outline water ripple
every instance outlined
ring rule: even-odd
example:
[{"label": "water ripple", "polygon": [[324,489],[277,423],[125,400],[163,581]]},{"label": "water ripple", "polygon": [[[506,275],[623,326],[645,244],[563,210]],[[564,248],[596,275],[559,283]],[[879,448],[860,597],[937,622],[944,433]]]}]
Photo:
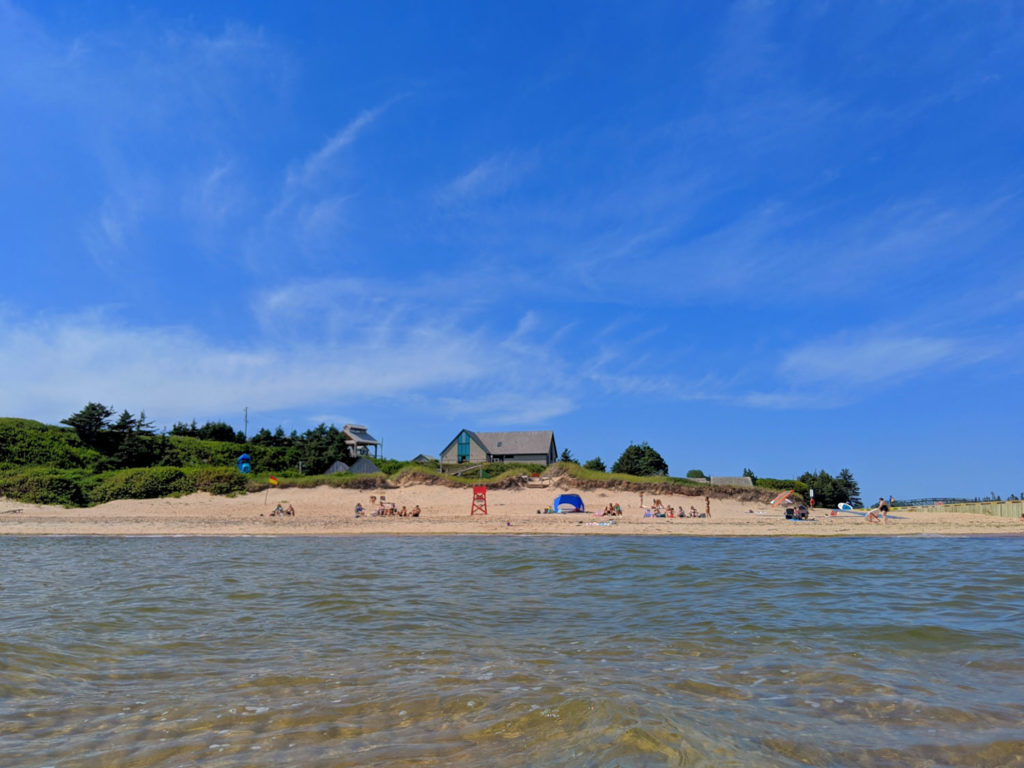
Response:
[{"label": "water ripple", "polygon": [[24,539],[0,538],[6,580],[0,605],[0,749],[5,766],[184,765],[582,766],[1020,765],[1019,723],[1024,719],[1024,583],[1017,539],[785,540],[531,537],[330,538],[326,539]]}]

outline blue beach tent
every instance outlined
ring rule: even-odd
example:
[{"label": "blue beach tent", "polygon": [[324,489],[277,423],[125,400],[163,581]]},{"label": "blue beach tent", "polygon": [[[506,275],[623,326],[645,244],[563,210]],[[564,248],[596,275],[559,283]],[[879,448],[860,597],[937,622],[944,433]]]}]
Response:
[{"label": "blue beach tent", "polygon": [[580,496],[573,494],[562,494],[555,499],[553,505],[553,511],[559,512],[559,506],[565,504],[574,508],[570,511],[584,513],[584,504]]},{"label": "blue beach tent", "polygon": [[251,469],[251,460],[249,454],[243,453],[237,458],[236,463],[238,470],[244,474],[250,473]]}]

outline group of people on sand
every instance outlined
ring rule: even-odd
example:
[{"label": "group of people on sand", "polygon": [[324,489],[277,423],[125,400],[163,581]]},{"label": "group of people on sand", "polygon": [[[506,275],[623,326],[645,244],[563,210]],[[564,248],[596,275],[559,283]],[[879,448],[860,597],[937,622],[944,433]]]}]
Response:
[{"label": "group of people on sand", "polygon": [[[271,517],[286,516],[291,517],[295,516],[295,509],[291,504],[285,501],[281,501],[270,514]],[[288,506],[282,506],[286,504]]]},{"label": "group of people on sand", "polygon": [[681,508],[677,509],[671,506],[666,506],[660,498],[652,498],[650,506],[644,506],[644,494],[640,493],[640,506],[644,511],[643,518],[702,518],[711,519],[711,513],[710,497],[705,497],[705,512],[699,512],[692,504],[688,512]]},{"label": "group of people on sand", "polygon": [[601,516],[622,516],[623,512],[621,506],[617,503],[609,503],[606,507],[601,514]]},{"label": "group of people on sand", "polygon": [[421,511],[419,505],[415,505],[411,510],[404,506],[399,509],[395,503],[387,501],[383,494],[379,498],[371,494],[369,504],[373,511],[368,514],[361,503],[357,502],[355,509],[355,517],[358,518],[370,516],[375,517],[420,517]]},{"label": "group of people on sand", "polygon": [[677,510],[674,506],[665,506],[660,498],[653,498],[650,506],[644,508],[644,518],[710,518],[710,504],[706,512],[700,513],[692,504],[688,512],[681,507]]}]

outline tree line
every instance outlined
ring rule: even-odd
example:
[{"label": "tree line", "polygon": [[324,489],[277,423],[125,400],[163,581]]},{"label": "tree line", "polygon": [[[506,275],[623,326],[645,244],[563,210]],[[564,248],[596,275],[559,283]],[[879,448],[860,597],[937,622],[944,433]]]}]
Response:
[{"label": "tree line", "polygon": [[[158,434],[143,410],[137,417],[126,409],[115,417],[115,409],[91,401],[83,408],[60,422],[73,428],[83,444],[101,453],[100,469],[136,468],[150,466],[183,466],[213,462],[227,463],[243,450],[252,454],[254,468],[258,471],[277,471],[300,466],[305,474],[322,474],[335,461],[348,455],[343,431],[332,425],[320,424],[302,433],[296,431],[286,434],[280,426],[274,431],[264,428],[249,437],[222,421],[177,423],[165,434]],[[835,507],[844,502],[856,507],[862,506],[859,486],[849,469],[843,468],[835,477],[822,470],[805,472],[794,481],[757,478],[749,468],[743,471],[758,487],[783,489],[792,488],[806,496],[812,488],[818,506]],[[611,467],[611,472],[643,477],[668,476],[669,468],[663,456],[646,442],[628,445]],[[179,441],[172,441],[169,436],[233,444],[234,448],[223,447],[214,454],[192,452]],[[602,472],[609,471],[600,456],[582,464],[585,469]],[[564,449],[559,461],[579,463],[570,450]],[[685,475],[691,478],[706,478],[702,470],[690,470]]]},{"label": "tree line", "polygon": [[[302,433],[296,431],[286,434],[280,426],[273,432],[264,427],[247,439],[243,433],[220,421],[211,421],[199,426],[194,420],[190,423],[176,423],[167,433],[158,434],[143,412],[136,416],[125,410],[115,419],[114,409],[100,403],[90,402],[83,408],[60,422],[72,427],[81,442],[101,454],[99,470],[161,466],[183,466],[212,460],[230,462],[242,451],[253,453],[253,467],[259,471],[282,471],[286,468],[301,466],[305,474],[321,474],[335,461],[348,455],[343,431],[332,425],[321,424]],[[235,444],[233,449],[224,448],[214,453],[193,451],[180,441],[174,441],[170,437],[185,437],[199,440]]]},{"label": "tree line", "polygon": [[[757,478],[752,470],[745,468],[742,475],[749,477],[756,486],[786,490],[786,485],[808,496],[812,490],[817,505],[833,509],[843,502],[855,507],[863,506],[859,486],[849,468],[842,468],[836,477],[823,470],[808,471],[799,476],[795,481]],[[668,466],[663,457],[645,441],[639,444],[630,444],[612,466],[611,472],[646,477],[668,475]],[[581,465],[586,469],[601,472],[608,471],[604,461],[598,456]],[[700,469],[691,469],[686,474],[687,478],[706,479],[707,475]],[[564,449],[559,461],[579,463],[570,450]]]}]

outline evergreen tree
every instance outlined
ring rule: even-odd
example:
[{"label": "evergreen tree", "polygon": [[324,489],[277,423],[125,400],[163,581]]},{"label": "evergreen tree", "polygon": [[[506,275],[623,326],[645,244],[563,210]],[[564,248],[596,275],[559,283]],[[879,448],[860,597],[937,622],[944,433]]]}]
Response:
[{"label": "evergreen tree", "polygon": [[61,423],[71,426],[83,443],[92,447],[97,447],[102,435],[109,427],[109,419],[114,413],[113,409],[98,403],[90,402],[80,411],[64,419]]},{"label": "evergreen tree", "polygon": [[810,472],[805,473],[797,479],[801,482],[806,483],[813,491],[818,506],[829,508],[837,507],[841,503],[847,502],[854,506],[861,506],[859,486],[848,469],[842,469],[837,478],[824,471]]},{"label": "evergreen tree", "polygon": [[562,452],[559,458],[559,462],[573,463],[578,464],[578,462],[570,450],[566,448]]},{"label": "evergreen tree", "polygon": [[136,418],[126,409],[120,415],[117,421],[110,427],[110,431],[116,435],[115,441],[119,444],[122,439],[136,428]]},{"label": "evergreen tree", "polygon": [[854,507],[862,507],[859,485],[848,468],[841,469],[836,479],[836,483],[839,489],[845,494],[847,502]]},{"label": "evergreen tree", "polygon": [[583,466],[583,468],[594,471],[605,472],[607,471],[606,466],[602,459],[598,456],[586,462]]},{"label": "evergreen tree", "polygon": [[639,476],[647,476],[668,475],[668,465],[659,453],[648,445],[646,441],[639,445],[630,444],[612,467],[612,472],[628,474]]}]

